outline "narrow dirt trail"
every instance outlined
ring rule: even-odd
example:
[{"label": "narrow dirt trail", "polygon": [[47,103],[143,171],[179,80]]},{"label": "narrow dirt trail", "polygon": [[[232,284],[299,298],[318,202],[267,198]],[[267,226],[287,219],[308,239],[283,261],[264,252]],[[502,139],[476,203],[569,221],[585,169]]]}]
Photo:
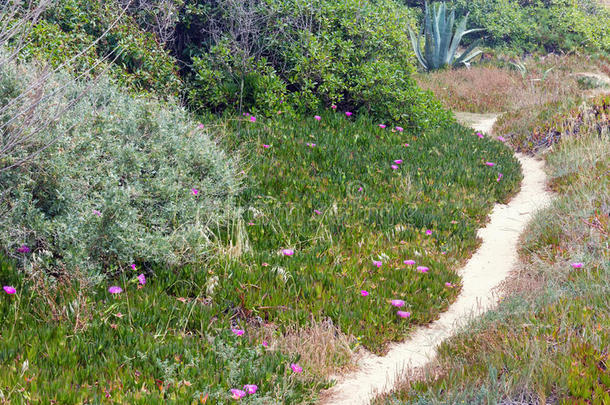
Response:
[{"label": "narrow dirt trail", "polygon": [[[346,405],[361,405],[369,404],[376,394],[390,391],[399,378],[408,369],[422,367],[436,356],[436,346],[451,335],[468,320],[494,306],[497,302],[496,287],[507,277],[518,261],[517,249],[519,237],[535,211],[550,203],[551,195],[545,188],[545,175],[542,162],[521,154],[517,154],[524,176],[520,191],[507,205],[497,204],[489,216],[490,220],[486,226],[478,231],[478,235],[482,240],[482,244],[463,268],[458,271],[462,279],[463,288],[457,300],[435,321],[428,325],[420,327],[404,342],[392,345],[387,355],[382,357],[367,353],[359,360],[359,370],[345,376],[337,377],[338,384],[322,394],[321,404]],[[457,119],[479,131],[489,133],[498,115],[484,114],[456,113]]]}]

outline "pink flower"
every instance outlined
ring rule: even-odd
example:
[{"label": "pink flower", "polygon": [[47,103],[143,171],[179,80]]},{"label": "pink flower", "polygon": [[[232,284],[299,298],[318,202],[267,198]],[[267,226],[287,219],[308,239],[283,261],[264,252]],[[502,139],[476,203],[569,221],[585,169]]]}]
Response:
[{"label": "pink flower", "polygon": [[405,147],[409,147],[410,145],[407,143],[404,144]]},{"label": "pink flower", "polygon": [[426,235],[432,235],[432,230],[429,230],[429,229],[425,231]]},{"label": "pink flower", "polygon": [[3,289],[7,294],[12,295],[16,293],[16,289],[12,286],[3,286]]},{"label": "pink flower", "polygon": [[332,106],[331,104],[331,109],[336,110],[337,108],[337,106],[333,104]]},{"label": "pink flower", "polygon": [[314,213],[318,215],[321,215],[322,213],[320,210],[314,209]]},{"label": "pink flower", "polygon": [[504,142],[507,140],[502,136],[498,136],[497,139],[502,142]]},{"label": "pink flower", "polygon": [[452,283],[448,282],[447,283],[446,281],[445,286],[449,288],[453,288],[454,287]]},{"label": "pink flower", "polygon": [[123,291],[121,287],[117,286],[112,286],[107,290],[112,294],[118,294],[122,292]]},{"label": "pink flower", "polygon": [[256,117],[255,116],[251,116],[250,119],[251,122],[256,122]]},{"label": "pink flower", "polygon": [[322,120],[321,119],[321,116],[316,115],[315,117],[314,115],[314,119],[318,121]]},{"label": "pink flower", "polygon": [[268,347],[269,345],[267,341],[265,340],[262,341],[262,346],[264,347]]},{"label": "pink flower", "polygon": [[496,166],[495,165],[495,163],[493,162],[485,162],[485,166],[486,165],[490,167]]},{"label": "pink flower", "polygon": [[503,177],[503,174],[502,173],[498,173],[497,180],[495,181],[499,182]]},{"label": "pink flower", "polygon": [[348,118],[349,117],[354,113],[347,111],[346,111],[345,114]]},{"label": "pink flower", "polygon": [[301,373],[303,371],[301,367],[297,364],[296,363],[292,363],[290,366],[293,372],[297,373]]},{"label": "pink flower", "polygon": [[244,335],[245,331],[243,329],[233,328],[231,330],[233,334],[237,335],[235,336],[240,336]]},{"label": "pink flower", "polygon": [[386,127],[386,125],[384,124],[379,124],[379,126],[381,129],[385,129]]},{"label": "pink flower", "polygon": [[398,168],[398,166],[393,164],[392,166],[391,164],[391,168],[394,170],[397,170]]},{"label": "pink flower", "polygon": [[191,191],[192,195],[197,196],[199,192],[199,190],[195,188],[192,188]]},{"label": "pink flower", "polygon": [[140,286],[141,285],[145,285],[146,283],[146,278],[144,274],[143,273],[137,276]]},{"label": "pink flower", "polygon": [[418,271],[422,273],[427,273],[429,270],[429,268],[425,266],[419,266],[415,269]]},{"label": "pink flower", "polygon": [[382,267],[383,262],[382,264],[382,262],[377,260],[373,260],[373,265],[374,265],[378,268]]},{"label": "pink flower", "polygon": [[130,267],[133,268],[131,269],[135,271],[136,269],[136,265],[135,264],[131,264]]},{"label": "pink flower", "polygon": [[398,164],[402,164],[403,162],[403,160],[401,159],[396,159],[398,160],[394,160],[394,163],[398,165]]},{"label": "pink flower", "polygon": [[395,299],[396,300],[391,300],[391,305],[397,307],[401,307],[405,305],[405,302],[403,300]]},{"label": "pink flower", "polygon": [[23,245],[17,249],[17,252],[20,253],[28,253],[32,250],[25,244]]},{"label": "pink flower", "polygon": [[314,143],[307,143],[306,145],[313,148],[314,147],[316,147],[316,144]]},{"label": "pink flower", "polygon": [[361,290],[360,292],[361,296],[365,297],[369,295],[369,292],[365,290]]},{"label": "pink flower", "polygon": [[231,389],[230,391],[232,394],[232,398],[237,400],[240,399],[246,395],[246,392],[242,390],[236,389]]},{"label": "pink flower", "polygon": [[406,260],[403,263],[407,265],[414,265],[417,263],[414,260],[410,259]]},{"label": "pink flower", "polygon": [[571,264],[571,267],[575,269],[579,269],[584,267],[584,263],[580,262],[576,262]]},{"label": "pink flower", "polygon": [[248,222],[249,227],[250,226],[254,226],[256,224],[253,222]]},{"label": "pink flower", "polygon": [[358,190],[359,192],[363,191],[363,187],[359,187]]},{"label": "pink flower", "polygon": [[93,211],[92,209],[92,213],[97,216],[99,217],[103,214],[99,211],[94,209]]},{"label": "pink flower", "polygon": [[411,313],[406,311],[397,311],[397,315],[402,318],[409,318],[411,315]]},{"label": "pink flower", "polygon": [[204,124],[200,123],[198,126],[199,129],[203,129],[204,128]]},{"label": "pink flower", "polygon": [[283,255],[288,256],[292,256],[294,254],[294,250],[290,249],[283,249],[282,252]]},{"label": "pink flower", "polygon": [[270,148],[270,145],[266,144],[261,145],[264,146],[262,147],[266,149]]},{"label": "pink flower", "polygon": [[401,128],[403,127],[397,126],[395,127],[396,131],[401,132],[405,129]]},{"label": "pink flower", "polygon": [[484,136],[481,132],[477,132],[476,135],[481,139],[485,138],[484,137]]},{"label": "pink flower", "polygon": [[246,394],[254,394],[257,392],[258,386],[254,384],[248,384],[243,386],[244,390],[248,393]]}]

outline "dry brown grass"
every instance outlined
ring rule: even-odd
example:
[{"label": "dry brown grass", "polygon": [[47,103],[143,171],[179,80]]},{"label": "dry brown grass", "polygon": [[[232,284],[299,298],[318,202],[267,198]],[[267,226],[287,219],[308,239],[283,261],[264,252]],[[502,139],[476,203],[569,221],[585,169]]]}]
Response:
[{"label": "dry brown grass", "polygon": [[309,325],[304,327],[292,327],[282,334],[278,333],[276,326],[271,324],[265,325],[257,329],[253,336],[254,341],[260,342],[264,340],[268,342],[270,350],[276,350],[293,355],[300,355],[299,363],[307,372],[308,377],[312,375],[323,378],[353,370],[356,366],[358,355],[357,350],[353,349],[357,346],[355,338],[344,334],[330,319],[320,322],[311,321]]},{"label": "dry brown grass", "polygon": [[[416,80],[421,87],[431,91],[450,109],[477,113],[500,112],[531,107],[560,101],[581,92],[577,76],[569,75],[573,73],[586,71],[603,74],[607,74],[606,70],[610,70],[608,60],[577,56],[548,55],[544,57],[531,57],[522,61],[498,59],[491,64],[474,66],[470,68],[447,70],[426,74],[417,75]],[[516,64],[521,64],[526,68],[520,71]]]}]

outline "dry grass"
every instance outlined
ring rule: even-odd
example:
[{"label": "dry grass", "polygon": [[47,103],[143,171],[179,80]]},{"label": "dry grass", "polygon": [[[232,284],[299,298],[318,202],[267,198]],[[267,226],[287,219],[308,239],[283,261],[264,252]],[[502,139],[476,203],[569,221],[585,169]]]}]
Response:
[{"label": "dry grass", "polygon": [[277,327],[272,324],[267,324],[257,329],[253,336],[254,341],[267,341],[271,350],[277,350],[299,356],[298,362],[306,371],[308,376],[314,375],[318,378],[327,378],[333,375],[344,373],[354,369],[358,358],[357,341],[354,337],[346,335],[329,319],[321,322],[311,321],[308,326],[300,327],[291,327],[284,333],[278,333]]},{"label": "dry grass", "polygon": [[561,56],[552,54],[544,57],[530,57],[521,61],[500,59],[488,64],[476,65],[468,69],[447,70],[415,76],[420,87],[431,91],[442,100],[446,107],[454,110],[479,113],[504,111],[528,108],[549,103],[557,102],[581,92],[579,77],[570,74],[584,71],[607,75],[609,68],[608,60],[603,58],[596,59],[578,56]]}]

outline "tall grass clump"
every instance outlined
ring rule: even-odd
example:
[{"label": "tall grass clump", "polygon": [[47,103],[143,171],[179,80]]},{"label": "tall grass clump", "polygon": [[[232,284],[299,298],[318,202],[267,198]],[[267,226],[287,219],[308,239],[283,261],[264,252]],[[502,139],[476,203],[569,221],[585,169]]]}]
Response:
[{"label": "tall grass clump", "polygon": [[[32,65],[4,64],[0,72],[0,97],[5,107],[1,125],[8,134],[17,124],[34,134],[23,147],[14,149],[0,161],[0,247],[3,252],[29,270],[41,269],[52,273],[77,272],[93,275],[118,271],[134,263],[148,267],[154,265],[174,266],[201,261],[208,253],[213,235],[212,229],[218,227],[231,209],[237,188],[232,159],[223,153],[207,133],[199,128],[180,107],[172,104],[164,105],[152,99],[127,96],[107,79],[82,84],[58,73],[38,88],[35,115],[54,120],[41,130],[29,128],[27,119],[15,119],[11,99],[16,94],[27,94],[26,89],[35,79],[38,70]],[[61,117],[54,112],[65,109]]]}]

